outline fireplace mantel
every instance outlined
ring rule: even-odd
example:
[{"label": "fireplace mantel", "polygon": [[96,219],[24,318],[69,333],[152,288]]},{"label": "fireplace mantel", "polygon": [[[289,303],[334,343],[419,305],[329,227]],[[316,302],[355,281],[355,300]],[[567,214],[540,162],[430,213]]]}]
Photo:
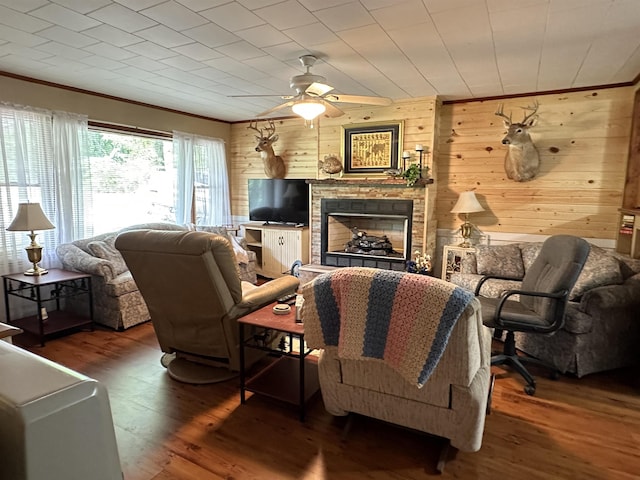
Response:
[{"label": "fireplace mantel", "polygon": [[339,179],[308,179],[306,183],[313,184],[336,186],[343,186],[347,187],[360,186],[393,187],[416,188],[423,188],[435,182],[432,178],[424,179],[418,179],[413,187],[408,187],[406,184],[406,180],[395,178],[369,178],[349,179],[341,178]]}]

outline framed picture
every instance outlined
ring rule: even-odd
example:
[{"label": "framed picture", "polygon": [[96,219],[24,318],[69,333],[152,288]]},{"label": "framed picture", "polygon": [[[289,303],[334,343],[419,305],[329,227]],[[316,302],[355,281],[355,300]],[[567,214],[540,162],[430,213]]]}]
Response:
[{"label": "framed picture", "polygon": [[398,168],[398,160],[401,154],[402,122],[386,123],[349,124],[343,126],[342,153],[344,161],[344,174],[382,174],[385,170]]}]

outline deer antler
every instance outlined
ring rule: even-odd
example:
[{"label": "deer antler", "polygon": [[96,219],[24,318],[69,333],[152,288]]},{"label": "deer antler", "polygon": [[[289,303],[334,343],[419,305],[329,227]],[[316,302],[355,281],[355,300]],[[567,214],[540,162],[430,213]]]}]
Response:
[{"label": "deer antler", "polygon": [[503,112],[503,106],[502,103],[499,107],[497,112],[495,112],[495,115],[499,116],[504,118],[506,122],[510,125],[512,124],[511,117],[511,113],[508,118]]},{"label": "deer antler", "polygon": [[267,128],[267,137],[270,137],[275,133],[276,129],[274,122],[271,120],[269,120],[269,124]]},{"label": "deer antler", "polygon": [[539,105],[537,101],[538,100],[534,101],[534,105],[532,107],[526,106],[528,107],[521,107],[525,110],[532,110],[532,112],[528,115],[525,114],[525,116],[521,123],[526,124],[529,119],[535,115],[538,109]]},{"label": "deer antler", "polygon": [[251,129],[252,129],[256,131],[260,134],[260,137],[263,137],[263,133],[262,129],[258,129],[257,126],[258,122],[256,120],[255,123],[255,127],[253,121],[251,121],[249,126],[246,128]]}]

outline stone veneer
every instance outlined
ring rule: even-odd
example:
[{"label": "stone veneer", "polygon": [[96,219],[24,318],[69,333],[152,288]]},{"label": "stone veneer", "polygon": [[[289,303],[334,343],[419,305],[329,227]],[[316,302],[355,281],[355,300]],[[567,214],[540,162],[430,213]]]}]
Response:
[{"label": "stone veneer", "polygon": [[310,227],[311,245],[311,264],[321,264],[321,198],[340,198],[403,199],[413,200],[412,230],[411,235],[412,250],[425,251],[433,256],[435,252],[436,228],[434,214],[435,199],[430,197],[431,190],[435,193],[435,188],[429,188],[430,180],[424,181],[412,187],[407,187],[403,180],[385,179],[342,179],[338,180],[329,179],[325,180],[309,180],[311,187],[311,223]]}]

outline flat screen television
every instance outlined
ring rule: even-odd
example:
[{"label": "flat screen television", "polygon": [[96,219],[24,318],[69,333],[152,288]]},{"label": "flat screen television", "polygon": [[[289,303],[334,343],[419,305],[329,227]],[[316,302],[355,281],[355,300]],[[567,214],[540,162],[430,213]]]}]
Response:
[{"label": "flat screen television", "polygon": [[305,179],[248,179],[249,217],[251,221],[259,221],[267,223],[274,223],[304,225],[309,225],[309,185]]}]

